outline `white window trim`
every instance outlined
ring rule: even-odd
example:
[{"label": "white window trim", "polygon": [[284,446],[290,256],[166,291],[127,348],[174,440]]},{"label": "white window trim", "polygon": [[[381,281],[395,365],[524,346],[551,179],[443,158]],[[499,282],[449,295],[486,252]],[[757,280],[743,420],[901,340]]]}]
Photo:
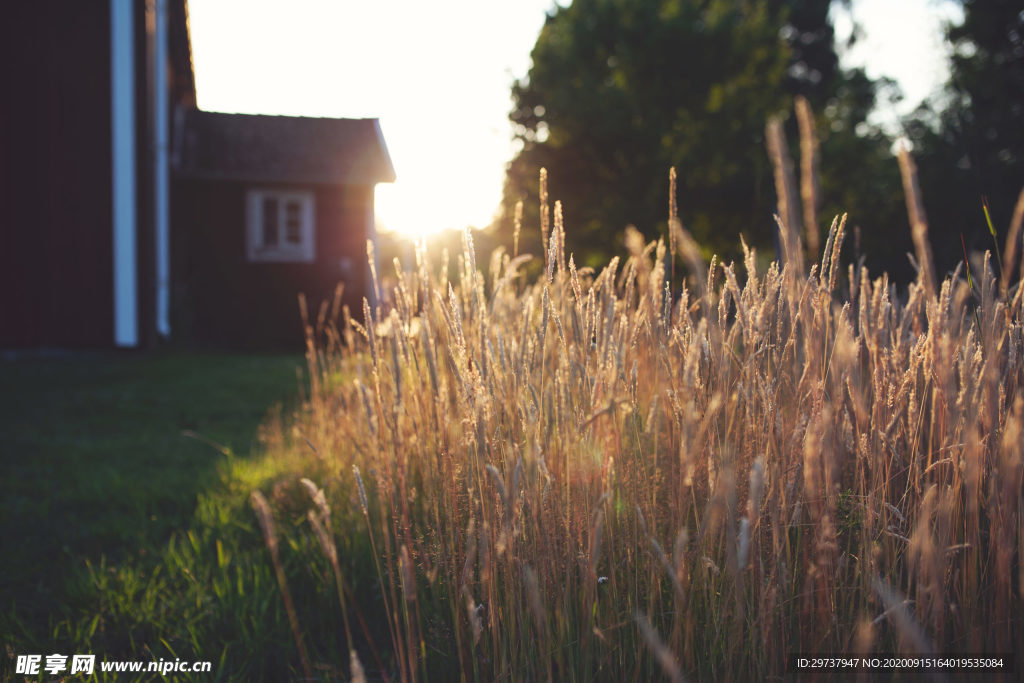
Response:
[{"label": "white window trim", "polygon": [[[315,260],[315,217],[314,196],[312,192],[304,191],[268,189],[252,189],[247,192],[246,203],[246,254],[249,262],[289,262],[310,263]],[[263,207],[265,199],[276,199],[278,204],[278,244],[271,246],[263,245]],[[285,202],[297,202],[301,205],[300,244],[289,244],[285,238]]]}]

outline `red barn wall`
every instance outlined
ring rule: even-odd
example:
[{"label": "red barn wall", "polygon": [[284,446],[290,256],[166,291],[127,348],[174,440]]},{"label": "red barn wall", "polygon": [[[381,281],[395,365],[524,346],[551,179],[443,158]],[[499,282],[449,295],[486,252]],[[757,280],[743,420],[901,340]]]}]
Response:
[{"label": "red barn wall", "polygon": [[5,6],[0,57],[4,71],[4,102],[0,108],[0,347],[99,347],[113,344],[113,316],[109,27],[108,3],[46,2],[15,2]]},{"label": "red barn wall", "polygon": [[[312,320],[322,301],[331,299],[338,281],[345,281],[344,301],[355,312],[360,311],[367,275],[365,244],[373,198],[373,187],[306,186],[178,179],[172,189],[172,233],[175,247],[172,259],[174,335],[177,340],[208,347],[247,350],[302,350],[303,334],[297,295],[305,293]],[[313,191],[315,206],[316,257],[313,263],[250,263],[246,257],[246,191],[258,188]],[[350,259],[349,277],[345,279],[341,260]]]}]

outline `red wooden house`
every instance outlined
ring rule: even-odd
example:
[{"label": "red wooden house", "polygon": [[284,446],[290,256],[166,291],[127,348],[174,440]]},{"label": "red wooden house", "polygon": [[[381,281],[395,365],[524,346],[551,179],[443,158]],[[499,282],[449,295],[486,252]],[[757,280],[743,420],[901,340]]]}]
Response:
[{"label": "red wooden house", "polygon": [[189,111],[175,151],[178,170],[173,206],[174,223],[179,235],[175,254],[181,288],[176,294],[182,330],[218,346],[262,348],[289,345],[302,333],[296,293],[303,292],[312,306],[331,297],[338,282],[345,282],[345,301],[358,313],[368,278],[366,240],[374,234],[374,183],[395,179],[377,120],[358,120],[226,114]]},{"label": "red wooden house", "polygon": [[394,173],[377,121],[219,114],[196,110],[186,0],[79,2],[72,0],[41,0],[10,5],[5,11],[3,68],[7,89],[0,124],[0,348],[58,348],[150,347],[163,342],[226,348],[298,347],[302,335],[296,297],[303,291],[314,307],[344,281],[347,302],[357,310],[366,290],[366,240],[374,237],[373,199],[375,183],[393,181]]}]

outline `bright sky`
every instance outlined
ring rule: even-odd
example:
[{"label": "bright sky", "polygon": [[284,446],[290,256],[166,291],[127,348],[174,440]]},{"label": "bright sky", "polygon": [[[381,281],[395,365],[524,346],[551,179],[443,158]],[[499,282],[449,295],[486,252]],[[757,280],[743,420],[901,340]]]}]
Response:
[{"label": "bright sky", "polygon": [[[490,223],[500,203],[505,164],[515,153],[509,116],[511,81],[526,74],[531,50],[554,0],[288,0],[189,0],[190,26],[199,107],[213,111],[379,119],[398,178],[397,183],[377,185],[377,220],[384,228],[414,234],[447,228],[484,227]],[[899,112],[911,109],[945,78],[945,61],[940,32],[941,18],[958,16],[948,0],[854,0],[853,15],[867,35],[845,59],[851,64],[867,64],[869,76],[888,75],[898,79],[907,97]],[[837,34],[849,33],[849,14],[840,11],[836,17]]]},{"label": "bright sky", "polygon": [[852,12],[838,11],[833,12],[837,41],[845,41],[852,29],[851,18],[861,26],[863,34],[850,51],[841,56],[844,66],[863,66],[871,79],[886,76],[897,80],[905,99],[894,107],[888,106],[883,97],[879,99],[879,109],[872,118],[888,127],[891,133],[897,132],[895,122],[899,116],[909,114],[924,100],[935,97],[948,76],[949,48],[944,40],[945,23],[959,23],[964,17],[959,4],[950,0],[853,0]]}]

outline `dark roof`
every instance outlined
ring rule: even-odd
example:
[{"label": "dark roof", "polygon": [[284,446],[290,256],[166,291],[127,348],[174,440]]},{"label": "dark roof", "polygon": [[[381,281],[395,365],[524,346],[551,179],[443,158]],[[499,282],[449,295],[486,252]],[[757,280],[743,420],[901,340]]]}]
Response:
[{"label": "dark roof", "polygon": [[369,185],[380,182],[394,182],[395,174],[377,119],[343,119],[214,113],[192,109],[186,113],[184,136],[178,137],[181,147],[177,152],[179,172],[189,177],[258,182],[280,182]]}]

